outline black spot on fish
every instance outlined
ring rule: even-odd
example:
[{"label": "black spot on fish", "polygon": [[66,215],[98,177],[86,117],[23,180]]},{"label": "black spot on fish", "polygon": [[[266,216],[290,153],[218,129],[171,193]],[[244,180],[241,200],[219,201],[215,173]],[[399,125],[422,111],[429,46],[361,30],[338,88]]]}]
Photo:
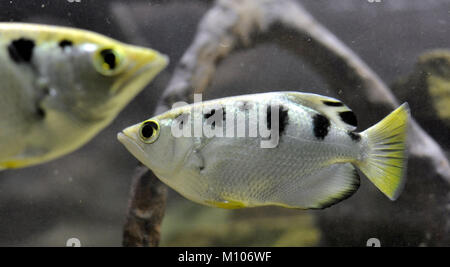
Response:
[{"label": "black spot on fish", "polygon": [[175,119],[179,124],[181,126],[183,126],[184,122],[184,118],[185,118],[183,113],[179,114]]},{"label": "black spot on fish", "polygon": [[189,124],[190,120],[189,119],[190,114],[186,113],[181,113],[175,117],[174,122],[175,123],[179,130],[184,130],[184,126],[186,124],[184,123]]},{"label": "black spot on fish", "polygon": [[325,101],[321,101],[324,102],[322,103],[328,106],[338,107],[343,106],[343,103],[341,102]]},{"label": "black spot on fish", "polygon": [[[216,114],[216,109],[212,109],[209,113],[205,113],[204,116],[204,118],[207,120],[208,119]],[[221,110],[222,112],[222,120],[225,120],[226,116],[226,113],[225,109],[222,108]],[[216,121],[214,119],[211,124],[212,128],[215,128],[215,125]]]},{"label": "black spot on fish", "polygon": [[239,106],[239,108],[242,112],[243,111],[251,109],[251,104],[250,104],[246,101],[242,102]]},{"label": "black spot on fish", "polygon": [[353,141],[358,142],[361,140],[361,137],[359,133],[353,132],[348,132],[348,134]]},{"label": "black spot on fish", "polygon": [[69,47],[73,46],[73,42],[69,40],[65,39],[61,41],[60,41],[59,45],[63,50],[65,47]]},{"label": "black spot on fish", "polygon": [[[216,110],[211,110],[210,113],[204,114],[204,118],[207,119],[208,119],[214,115],[215,115]],[[215,121],[212,121],[211,126],[213,128],[215,128]]]},{"label": "black spot on fish", "polygon": [[11,59],[17,63],[28,63],[31,61],[33,54],[33,50],[35,46],[35,44],[33,40],[22,38],[13,41],[9,44],[8,49],[9,55]]},{"label": "black spot on fish", "polygon": [[313,128],[314,136],[318,139],[322,139],[322,140],[327,136],[330,125],[330,122],[328,118],[320,114],[316,114],[313,118]]},{"label": "black spot on fish", "polygon": [[[289,121],[288,110],[286,107],[282,106],[278,106],[278,117],[279,135],[281,136],[284,132]],[[266,115],[267,115],[266,119],[267,125],[268,130],[271,130],[272,126],[271,124],[272,110],[272,106],[268,106],[267,109]]]},{"label": "black spot on fish", "polygon": [[45,118],[46,114],[45,110],[42,107],[38,106],[36,110],[36,115],[37,113],[38,118],[42,119]]},{"label": "black spot on fish", "polygon": [[204,116],[205,119],[209,119],[211,116],[215,115],[216,110],[214,109],[212,110],[208,113],[205,113]]},{"label": "black spot on fish", "polygon": [[342,121],[348,124],[356,127],[357,125],[357,119],[355,115],[352,111],[346,111],[344,112],[340,112],[339,115],[341,117]]},{"label": "black spot on fish", "polygon": [[45,87],[39,88],[42,90],[39,90],[40,94],[38,94],[36,99],[35,106],[36,110],[35,110],[37,118],[40,119],[44,119],[46,116],[46,112],[42,107],[42,101],[50,94],[50,90],[48,87],[44,86]]}]

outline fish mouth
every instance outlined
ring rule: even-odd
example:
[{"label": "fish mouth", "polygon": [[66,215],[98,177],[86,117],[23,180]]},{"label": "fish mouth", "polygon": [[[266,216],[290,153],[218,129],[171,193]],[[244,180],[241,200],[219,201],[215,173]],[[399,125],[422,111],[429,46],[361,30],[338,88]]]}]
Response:
[{"label": "fish mouth", "polygon": [[117,135],[117,139],[122,143],[129,152],[141,162],[145,165],[146,165],[147,159],[145,151],[139,145],[134,139],[125,133],[120,131]]},{"label": "fish mouth", "polygon": [[131,98],[142,90],[152,81],[154,77],[158,74],[168,65],[169,61],[168,56],[159,53],[153,50],[153,53],[147,54],[141,53],[140,56],[137,52],[135,62],[137,62],[133,70],[120,81],[111,91],[113,94],[118,95],[128,94]]}]

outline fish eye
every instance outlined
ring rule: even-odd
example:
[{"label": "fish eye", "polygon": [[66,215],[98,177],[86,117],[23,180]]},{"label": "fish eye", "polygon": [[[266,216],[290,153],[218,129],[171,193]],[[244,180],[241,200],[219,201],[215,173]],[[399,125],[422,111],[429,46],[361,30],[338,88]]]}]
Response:
[{"label": "fish eye", "polygon": [[94,65],[98,72],[103,75],[108,76],[112,76],[120,73],[124,68],[125,62],[124,57],[122,52],[116,49],[112,48],[104,48],[98,50],[95,54],[93,59],[94,61]]},{"label": "fish eye", "polygon": [[142,141],[149,144],[154,142],[158,139],[160,130],[160,127],[158,122],[154,120],[148,120],[144,122],[143,122],[141,126],[139,131],[139,135]]}]

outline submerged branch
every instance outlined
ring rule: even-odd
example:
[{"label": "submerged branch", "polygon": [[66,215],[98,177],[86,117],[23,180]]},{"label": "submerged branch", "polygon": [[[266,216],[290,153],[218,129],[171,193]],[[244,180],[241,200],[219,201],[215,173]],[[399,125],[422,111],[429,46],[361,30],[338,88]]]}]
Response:
[{"label": "submerged branch", "polygon": [[[214,76],[219,61],[234,51],[251,47],[264,42],[275,42],[309,62],[326,80],[331,88],[337,88],[345,93],[339,97],[348,102],[352,102],[356,95],[363,96],[364,109],[386,113],[397,107],[399,102],[388,88],[372,70],[354,53],[335,36],[319,23],[294,0],[218,0],[215,4],[205,15],[199,24],[197,33],[191,45],[180,60],[156,110],[157,114],[165,111],[176,101],[188,101],[192,92],[201,93],[207,88]],[[131,202],[126,230],[130,236],[139,236],[138,240],[124,241],[124,245],[157,245],[159,238],[159,224],[162,220],[154,220],[151,214],[157,214],[157,218],[161,219],[164,212],[165,202],[160,200],[166,197],[164,190],[159,191],[151,186],[165,187],[161,184],[157,185],[157,179],[152,173],[142,171],[134,184],[131,197]],[[450,183],[450,169],[449,164],[442,150],[434,140],[412,119],[410,134],[410,153],[412,158],[418,158],[428,162],[434,175]],[[151,204],[139,206],[132,203],[146,203],[160,203],[161,207]],[[155,237],[148,233],[158,233]],[[144,239],[145,236],[154,240]],[[143,213],[150,216],[141,216]]]},{"label": "submerged branch", "polygon": [[167,194],[167,187],[158,179],[144,166],[140,165],[136,169],[132,184],[131,195],[128,211],[129,211],[127,221],[124,227],[123,240],[123,245],[128,247],[153,246],[158,246],[160,239],[160,226],[164,216]]}]

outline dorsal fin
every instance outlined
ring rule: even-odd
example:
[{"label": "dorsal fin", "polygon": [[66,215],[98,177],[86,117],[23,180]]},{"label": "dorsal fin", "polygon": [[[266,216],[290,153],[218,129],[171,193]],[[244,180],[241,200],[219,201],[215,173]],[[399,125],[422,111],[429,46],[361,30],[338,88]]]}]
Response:
[{"label": "dorsal fin", "polygon": [[291,92],[286,93],[289,100],[293,102],[316,110],[327,117],[334,123],[340,127],[352,131],[356,129],[357,125],[357,121],[356,117],[351,109],[339,100],[333,98],[315,94],[309,93]]}]

